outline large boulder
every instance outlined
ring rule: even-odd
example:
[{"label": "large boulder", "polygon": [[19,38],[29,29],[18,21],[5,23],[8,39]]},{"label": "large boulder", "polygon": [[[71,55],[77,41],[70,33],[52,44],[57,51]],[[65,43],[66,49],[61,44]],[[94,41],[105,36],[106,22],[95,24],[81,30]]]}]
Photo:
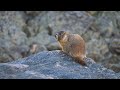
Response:
[{"label": "large boulder", "polygon": [[45,51],[38,53],[34,55],[29,56],[29,57],[22,59],[7,63],[1,63],[0,66],[0,78],[3,79],[116,79],[120,78],[120,73],[115,73],[115,72],[111,70],[106,68],[99,64],[96,64],[92,59],[88,58],[86,60],[87,66],[82,66],[74,61],[71,57],[67,55],[62,52],[57,50],[58,51]]}]

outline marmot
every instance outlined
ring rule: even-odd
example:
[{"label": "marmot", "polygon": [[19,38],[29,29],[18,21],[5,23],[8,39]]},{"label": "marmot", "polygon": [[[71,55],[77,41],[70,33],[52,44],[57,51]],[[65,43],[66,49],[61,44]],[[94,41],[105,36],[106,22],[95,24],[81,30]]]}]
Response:
[{"label": "marmot", "polygon": [[85,61],[84,60],[86,56],[85,51],[85,42],[81,36],[77,34],[73,34],[63,31],[59,31],[59,32],[55,34],[55,37],[59,43],[62,49],[62,51],[71,56],[75,59],[75,61],[81,64],[82,65],[86,65]]}]

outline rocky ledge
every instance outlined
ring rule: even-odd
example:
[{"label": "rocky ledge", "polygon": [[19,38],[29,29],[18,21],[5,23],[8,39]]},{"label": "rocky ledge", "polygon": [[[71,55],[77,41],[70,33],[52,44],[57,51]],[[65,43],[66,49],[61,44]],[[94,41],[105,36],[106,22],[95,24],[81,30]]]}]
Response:
[{"label": "rocky ledge", "polygon": [[3,79],[116,79],[120,78],[120,73],[116,73],[113,71],[104,67],[101,65],[94,62],[95,61],[89,58],[86,59],[87,66],[82,66],[79,64],[73,61],[73,59],[69,56],[58,50],[54,50],[56,51],[44,51],[30,56],[26,58],[21,59],[7,63],[0,63],[0,78]]}]

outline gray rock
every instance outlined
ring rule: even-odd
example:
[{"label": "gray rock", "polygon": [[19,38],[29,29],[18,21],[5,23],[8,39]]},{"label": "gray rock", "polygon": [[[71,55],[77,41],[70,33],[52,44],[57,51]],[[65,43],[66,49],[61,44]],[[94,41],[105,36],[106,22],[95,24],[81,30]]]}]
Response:
[{"label": "gray rock", "polygon": [[109,44],[110,52],[114,54],[120,55],[120,39],[118,38],[113,38],[115,39],[111,39],[110,46]]},{"label": "gray rock", "polygon": [[[19,52],[19,49],[25,50],[26,53],[28,49],[24,47],[26,43],[27,37],[26,39],[26,35],[22,30],[25,25],[26,25],[24,20],[22,16],[22,12],[16,11],[1,11],[0,14],[0,49],[3,49],[0,52],[0,62],[4,62],[14,60],[22,57],[21,54],[21,52]],[[16,52],[15,50],[14,52],[12,51],[13,47],[15,47],[13,48],[19,47],[18,51]]]},{"label": "gray rock", "polygon": [[[86,42],[87,52],[87,56],[93,58],[96,62],[100,62],[107,57],[104,56],[109,52],[109,51],[108,47],[105,41],[101,38],[99,40],[95,38],[92,38],[90,41]],[[92,35],[91,37],[93,37]]]},{"label": "gray rock", "polygon": [[49,12],[48,15],[49,18],[50,16],[51,20],[50,22],[52,22],[48,24],[51,29],[53,30],[53,34],[59,31],[64,30],[69,32],[76,33],[81,35],[84,34],[87,30],[92,24],[94,20],[94,18],[90,15],[87,13],[83,11],[68,11],[64,12]]},{"label": "gray rock", "polygon": [[106,11],[103,11],[99,12],[99,13],[96,17],[95,23],[94,23],[97,29],[97,31],[99,31],[103,37],[109,38],[109,37],[113,38],[111,37],[120,37],[119,34],[120,36],[119,28],[120,30],[119,24],[120,26],[120,12],[112,11],[110,12]]},{"label": "gray rock", "polygon": [[[93,58],[93,59],[102,64],[106,67],[109,68],[113,69],[113,70],[118,72],[119,70],[120,72],[120,66],[119,68],[120,62],[120,56],[119,58],[120,52],[120,39],[119,41],[120,37],[120,12],[118,11],[99,11],[95,16],[94,14],[95,21],[91,27],[91,30],[86,33],[89,33],[85,36],[87,36],[87,40],[89,40],[89,43],[87,42],[89,44],[88,47],[89,49],[88,51],[89,57]],[[97,45],[93,45],[93,43],[92,40],[95,39],[97,40],[94,43]],[[96,54],[92,53],[89,52],[94,51],[96,52]],[[95,34],[96,32],[97,36]],[[93,48],[89,48],[90,47],[91,47]],[[91,46],[95,46],[93,47]],[[91,32],[93,33],[90,33]]]},{"label": "gray rock", "polygon": [[55,42],[51,43],[46,46],[49,51],[54,50],[61,50],[61,48],[58,42]]},{"label": "gray rock", "polygon": [[120,78],[120,74],[116,73],[115,72],[111,70],[106,68],[99,64],[96,64],[92,59],[88,58],[86,60],[87,66],[82,66],[79,64],[73,61],[73,59],[69,56],[65,54],[60,51],[56,50],[58,51],[46,51],[38,53],[34,55],[29,56],[29,57],[18,60],[8,63],[1,63],[0,66],[0,78],[5,79],[40,79],[116,79]]}]

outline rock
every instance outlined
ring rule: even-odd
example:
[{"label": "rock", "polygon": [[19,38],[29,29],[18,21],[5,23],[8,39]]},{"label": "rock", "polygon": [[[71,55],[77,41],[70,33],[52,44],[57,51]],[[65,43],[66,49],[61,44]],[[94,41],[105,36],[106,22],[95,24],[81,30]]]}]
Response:
[{"label": "rock", "polygon": [[46,46],[49,51],[56,50],[61,50],[61,48],[58,42],[55,42],[51,43]]},{"label": "rock", "polygon": [[54,34],[59,31],[64,30],[69,32],[76,33],[81,35],[85,33],[89,27],[90,27],[94,20],[94,18],[87,13],[83,11],[67,11],[65,12],[50,12],[46,15],[48,15],[48,17],[50,17],[48,21],[49,21],[48,23],[48,27],[51,28],[52,32],[53,30],[53,34]]},{"label": "rock", "polygon": [[25,25],[26,25],[24,20],[22,16],[22,12],[16,11],[1,11],[0,14],[0,49],[3,49],[0,52],[0,62],[4,62],[19,59],[17,58],[21,58],[21,50],[19,53],[19,50],[11,51],[13,48],[14,46],[14,48],[20,46],[19,48],[23,50],[23,49],[26,50],[25,52],[27,52],[27,49],[21,47],[24,47],[26,43],[27,37],[26,39],[26,35],[22,30]]},{"label": "rock", "polygon": [[[100,62],[104,59],[107,57],[105,55],[110,52],[109,51],[108,47],[106,43],[102,38],[98,40],[99,39],[93,38],[88,42],[86,43],[87,51],[87,56],[94,59],[96,62]],[[92,35],[91,37],[93,37]]]},{"label": "rock", "polygon": [[120,70],[120,63],[116,64],[108,64],[110,65],[106,67],[108,67],[116,72],[119,72]]},{"label": "rock", "polygon": [[97,15],[94,23],[95,27],[97,30],[98,31],[102,34],[100,35],[107,38],[111,37],[109,38],[115,37],[119,37],[120,33],[119,30],[120,20],[119,22],[120,15],[119,17],[120,13],[120,12],[113,11],[109,12],[105,11],[102,12],[102,11],[98,13],[100,14]]},{"label": "rock", "polygon": [[114,70],[115,72],[119,72],[120,70],[120,63],[119,59],[120,61],[120,56],[118,56],[115,54],[109,54],[106,59],[107,60],[104,60],[100,63],[103,65],[107,68]]},{"label": "rock", "polygon": [[42,45],[46,45],[50,43],[50,38],[52,37],[48,35],[46,31],[45,32],[43,31],[41,32],[36,35],[32,37],[32,35],[29,39],[28,37],[28,42],[29,44],[35,42],[36,42]]},{"label": "rock", "polygon": [[[91,30],[86,32],[89,33],[85,36],[87,36],[87,40],[89,40],[89,43],[87,42],[89,44],[88,47],[89,49],[88,51],[90,57],[94,59],[98,62],[104,65],[106,66],[104,67],[110,68],[118,72],[120,70],[119,67],[120,58],[119,60],[120,47],[119,47],[120,42],[119,37],[120,39],[120,12],[114,11],[109,11],[111,12],[105,11],[100,11],[99,13],[98,11],[96,15],[94,15],[95,21],[91,26],[90,29]],[[95,41],[96,45],[94,45],[92,43],[91,39],[98,39]],[[92,51],[96,51],[96,54],[89,53],[90,52]],[[96,33],[99,35],[97,36],[93,35]],[[94,33],[91,34],[90,31]],[[117,69],[113,68],[111,67],[117,67],[115,68]],[[92,46],[92,45],[95,46],[93,47]],[[92,57],[96,56],[95,57],[95,58]],[[91,47],[93,48],[90,48],[89,47]],[[115,66],[114,65],[115,63]]]},{"label": "rock", "polygon": [[111,39],[109,46],[109,48],[111,52],[111,53],[115,54],[120,55],[120,39],[118,38],[113,38],[115,39]]},{"label": "rock", "polygon": [[87,66],[82,66],[74,61],[73,60],[70,56],[67,55],[62,52],[57,50],[58,51],[44,51],[28,57],[22,59],[7,63],[1,63],[0,66],[0,78],[3,79],[116,79],[120,78],[120,74],[115,72],[111,70],[106,68],[99,64],[96,64],[91,58],[87,58],[86,60]]}]

